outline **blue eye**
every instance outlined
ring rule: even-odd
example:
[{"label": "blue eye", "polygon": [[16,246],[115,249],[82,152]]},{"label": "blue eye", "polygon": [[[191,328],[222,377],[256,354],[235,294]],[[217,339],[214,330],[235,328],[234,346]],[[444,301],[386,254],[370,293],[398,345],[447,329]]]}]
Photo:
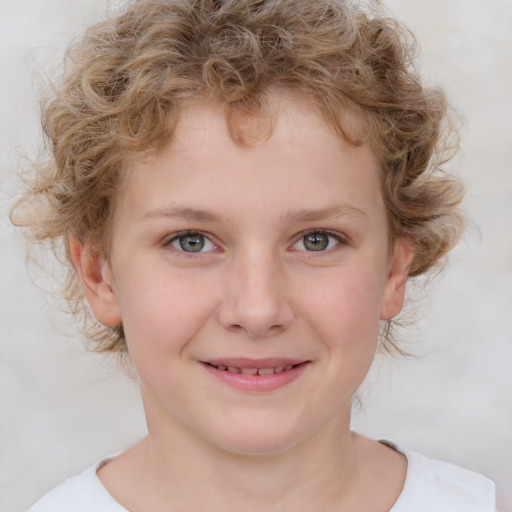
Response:
[{"label": "blue eye", "polygon": [[215,248],[214,244],[206,237],[200,233],[184,233],[177,236],[170,241],[169,245],[183,252],[194,253],[198,253],[207,251],[211,250]]},{"label": "blue eye", "polygon": [[295,243],[294,248],[301,250],[319,252],[328,250],[340,245],[341,241],[340,237],[325,231],[315,231],[306,234]]}]

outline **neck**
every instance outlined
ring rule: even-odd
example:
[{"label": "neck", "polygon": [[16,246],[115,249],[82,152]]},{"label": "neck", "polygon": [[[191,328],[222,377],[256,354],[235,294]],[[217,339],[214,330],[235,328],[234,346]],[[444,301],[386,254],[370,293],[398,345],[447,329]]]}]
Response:
[{"label": "neck", "polygon": [[177,422],[167,424],[152,414],[146,406],[149,436],[98,470],[98,476],[112,496],[127,509],[136,512],[155,510],[162,512],[177,510],[207,510],[211,512],[224,512],[264,510],[271,512],[294,510],[313,512],[335,511],[340,512],[359,510],[382,512],[390,509],[400,494],[405,479],[407,464],[405,457],[386,446],[353,433],[349,431],[350,408],[328,422],[322,429],[290,446],[267,453],[240,453],[222,448]]},{"label": "neck", "polygon": [[340,504],[353,502],[359,489],[359,471],[355,437],[349,430],[349,418],[334,418],[315,438],[308,439],[277,454],[240,454],[224,450],[192,435],[187,431],[180,432],[173,428],[172,433],[153,431],[140,446],[139,457],[143,458],[139,480],[144,484],[146,500],[150,498],[156,504],[166,504],[168,509],[224,511],[257,510],[299,510],[318,511],[351,509],[347,507],[340,508]]}]

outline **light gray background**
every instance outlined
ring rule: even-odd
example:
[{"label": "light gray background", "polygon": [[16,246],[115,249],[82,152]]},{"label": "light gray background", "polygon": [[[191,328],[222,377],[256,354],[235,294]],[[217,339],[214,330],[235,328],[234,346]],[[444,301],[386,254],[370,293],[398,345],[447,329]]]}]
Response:
[{"label": "light gray background", "polygon": [[[392,439],[412,449],[485,473],[498,483],[506,511],[512,508],[512,333],[509,325],[512,314],[512,134],[510,118],[512,113],[512,2],[508,0],[388,0],[383,2],[414,30],[421,44],[421,67],[426,75],[446,88],[456,107],[464,113],[468,121],[463,131],[463,152],[452,168],[465,179],[468,187],[466,210],[481,232],[471,229],[453,255],[446,274],[429,289],[429,299],[422,303],[421,322],[407,333],[407,350],[420,356],[410,360],[386,358],[378,363],[361,391],[363,408],[355,414],[354,427],[372,437]],[[40,139],[36,87],[38,76],[59,62],[66,43],[86,25],[102,16],[115,3],[104,0],[0,0],[0,495],[0,512],[23,512],[43,492],[107,454],[124,449],[146,432],[136,384],[123,376],[122,372],[102,357],[87,352],[73,328],[48,297],[30,281],[25,268],[23,241],[7,221],[7,209],[17,185],[15,173],[21,163],[20,154],[36,155]]]}]

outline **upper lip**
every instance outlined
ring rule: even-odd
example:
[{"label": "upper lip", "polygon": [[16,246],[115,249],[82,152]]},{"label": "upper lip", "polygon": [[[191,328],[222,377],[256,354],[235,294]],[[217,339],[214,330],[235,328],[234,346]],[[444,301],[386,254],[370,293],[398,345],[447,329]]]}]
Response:
[{"label": "upper lip", "polygon": [[223,358],[203,360],[201,362],[216,366],[220,366],[244,368],[255,368],[257,369],[282,367],[290,365],[295,365],[307,362],[305,359],[287,358],[279,358],[276,357],[272,358],[255,359],[249,358]]}]

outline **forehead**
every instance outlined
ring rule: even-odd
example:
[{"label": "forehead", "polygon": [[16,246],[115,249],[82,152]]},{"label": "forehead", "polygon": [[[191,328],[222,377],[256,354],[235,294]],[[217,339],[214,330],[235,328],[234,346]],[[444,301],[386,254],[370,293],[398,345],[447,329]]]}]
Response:
[{"label": "forehead", "polygon": [[[281,98],[275,107],[270,118],[254,116],[238,117],[235,121],[243,131],[248,132],[255,143],[246,148],[233,139],[233,131],[222,104],[205,101],[186,107],[182,113],[171,143],[158,155],[131,162],[120,193],[130,204],[132,208],[157,208],[173,203],[183,203],[187,206],[218,207],[228,210],[230,205],[241,210],[249,210],[277,204],[288,209],[333,207],[352,202],[355,207],[381,202],[378,163],[369,147],[353,145],[344,140],[328,127],[321,116],[313,110],[308,102],[299,98]],[[225,205],[217,199],[222,197],[226,200]]]}]

